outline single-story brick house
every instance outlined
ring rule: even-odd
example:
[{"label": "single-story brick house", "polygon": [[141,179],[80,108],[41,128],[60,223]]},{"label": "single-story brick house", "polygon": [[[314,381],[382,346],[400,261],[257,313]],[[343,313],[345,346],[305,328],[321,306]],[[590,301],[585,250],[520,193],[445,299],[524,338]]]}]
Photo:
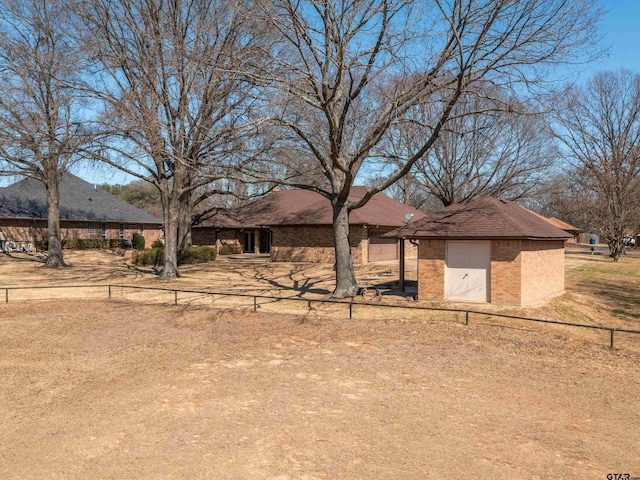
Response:
[{"label": "single-story brick house", "polygon": [[[219,249],[224,245],[233,245],[240,251],[248,253],[269,253],[272,261],[330,263],[335,261],[332,219],[332,209],[329,199],[311,190],[294,189],[274,191],[260,199],[244,206],[233,209],[214,208],[194,218],[192,233],[193,243],[197,245],[216,245]],[[378,192],[364,207],[350,212],[350,238],[353,262],[357,264],[378,261],[398,259],[400,250],[398,239],[382,238],[381,235],[407,223],[407,217],[414,221],[425,216],[422,212]],[[367,191],[366,187],[353,187],[350,199],[361,198]],[[405,252],[405,256],[415,258],[418,252],[411,247]]]},{"label": "single-story brick house", "polygon": [[518,306],[535,305],[564,292],[564,243],[573,236],[551,224],[542,217],[516,204],[487,197],[465,204],[456,204],[430,214],[402,228],[389,232],[386,236],[402,239],[417,239],[419,243],[418,262],[418,296],[419,300],[440,301],[484,302],[495,304]]},{"label": "single-story brick house", "polygon": [[534,212],[530,212],[539,216],[545,220],[552,225],[562,230],[571,235],[572,238],[568,238],[567,242],[573,243],[577,243],[578,236],[581,232],[581,229],[578,228],[559,219],[555,217],[545,217]]},{"label": "single-story brick house", "polygon": [[[94,238],[131,240],[134,233],[143,234],[147,245],[163,236],[162,221],[144,211],[69,173],[65,173],[61,178],[60,189],[60,222],[62,239],[73,238],[83,239]],[[0,228],[5,234],[8,241],[36,243],[47,239],[47,211],[46,191],[43,183],[34,179],[27,178],[0,189]]]}]

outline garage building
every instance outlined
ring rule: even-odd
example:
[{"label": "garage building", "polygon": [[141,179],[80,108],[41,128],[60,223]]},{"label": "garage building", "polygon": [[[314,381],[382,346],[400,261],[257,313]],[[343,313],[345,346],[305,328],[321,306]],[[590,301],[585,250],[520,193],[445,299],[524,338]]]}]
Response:
[{"label": "garage building", "polygon": [[564,243],[571,235],[553,225],[540,216],[514,203],[484,197],[468,204],[456,204],[430,214],[406,226],[388,233],[385,237],[403,239],[417,239],[419,244],[418,259],[418,296],[420,300],[435,301],[478,302],[518,306],[536,305],[564,292]]}]

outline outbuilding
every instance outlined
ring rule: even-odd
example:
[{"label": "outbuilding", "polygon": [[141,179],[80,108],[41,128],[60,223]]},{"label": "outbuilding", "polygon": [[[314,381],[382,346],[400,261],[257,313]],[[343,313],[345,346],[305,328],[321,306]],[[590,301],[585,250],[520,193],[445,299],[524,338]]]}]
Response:
[{"label": "outbuilding", "polygon": [[[564,292],[564,244],[572,235],[553,225],[540,216],[516,204],[488,197],[484,197],[466,204],[455,204],[386,234],[385,236],[418,242],[418,299],[429,301],[480,302],[513,306],[535,305]],[[401,282],[404,274],[401,270]]]}]

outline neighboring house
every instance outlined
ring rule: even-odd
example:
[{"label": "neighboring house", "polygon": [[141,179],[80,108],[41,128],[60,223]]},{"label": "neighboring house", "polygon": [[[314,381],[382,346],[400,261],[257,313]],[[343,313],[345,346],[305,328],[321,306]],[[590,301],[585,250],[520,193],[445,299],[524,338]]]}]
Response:
[{"label": "neighboring house", "polygon": [[[147,245],[163,236],[161,220],[91,184],[67,172],[62,177],[60,185],[60,221],[62,239],[69,238],[94,238],[131,240],[134,233],[144,234]],[[47,204],[44,184],[36,180],[27,178],[4,188],[0,188],[0,228],[5,232],[8,241],[25,242],[38,242],[47,239]]]},{"label": "neighboring house", "polygon": [[[326,197],[309,190],[296,189],[275,191],[256,201],[235,209],[214,208],[194,218],[192,233],[193,243],[199,245],[233,245],[240,251],[249,253],[269,253],[273,261],[329,263],[335,262],[331,203]],[[423,213],[409,206],[378,193],[363,207],[350,212],[350,238],[353,262],[357,264],[369,262],[398,259],[399,246],[397,239],[381,238],[382,234],[407,223],[406,215],[412,214],[411,222],[423,217]],[[353,187],[351,199],[361,198],[366,192],[366,187]],[[416,256],[417,252],[411,246],[405,253],[406,257]]]},{"label": "neighboring house", "polygon": [[524,306],[537,304],[564,292],[564,244],[572,235],[552,225],[542,217],[516,204],[487,197],[465,204],[455,204],[437,212],[431,213],[411,224],[391,232],[385,236],[403,239],[417,239],[419,243],[418,264],[418,296],[420,300],[441,301],[485,302],[504,305]]},{"label": "neighboring house", "polygon": [[552,225],[564,231],[573,237],[568,239],[567,242],[572,243],[577,243],[577,238],[581,231],[582,230],[554,217],[546,217],[541,215],[534,212],[530,212],[536,215],[543,219]]}]

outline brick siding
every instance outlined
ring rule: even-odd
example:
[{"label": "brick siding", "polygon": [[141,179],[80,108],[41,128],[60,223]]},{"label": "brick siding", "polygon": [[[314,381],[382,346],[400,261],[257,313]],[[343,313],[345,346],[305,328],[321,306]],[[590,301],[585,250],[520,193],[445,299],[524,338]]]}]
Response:
[{"label": "brick siding", "polygon": [[[271,228],[272,236],[271,257],[272,261],[322,263],[335,263],[333,232],[332,226],[280,226]],[[350,240],[353,263],[360,264],[367,261],[368,253],[367,230],[361,226],[350,226]]]},{"label": "brick siding", "polygon": [[445,268],[446,242],[443,240],[419,240],[418,265],[418,299],[428,301],[444,301]]},{"label": "brick siding", "polygon": [[[0,219],[0,228],[5,234],[8,241],[27,242],[37,243],[46,239],[48,229],[46,220],[19,219]],[[102,222],[67,221],[61,219],[61,239],[74,238],[80,239],[93,238],[102,238]],[[154,241],[163,237],[163,231],[155,224],[143,224],[145,240],[147,248]],[[120,223],[107,223],[106,238],[111,239],[120,239]],[[124,239],[131,240],[134,233],[140,233],[140,224],[125,224]],[[91,227],[95,231],[90,231]]]},{"label": "brick siding", "polygon": [[227,245],[234,246],[240,251],[244,251],[244,234],[238,229],[220,229],[204,227],[192,228],[192,242],[194,245],[209,246],[215,246],[219,251],[222,246]]},{"label": "brick siding", "polygon": [[556,296],[563,294],[565,290],[564,269],[565,252],[564,247],[564,241],[523,241],[522,262],[522,305],[536,305]]},{"label": "brick siding", "polygon": [[521,268],[522,264],[521,260],[522,240],[495,240],[491,242],[491,287],[490,291],[491,303],[495,304],[521,306]]}]

